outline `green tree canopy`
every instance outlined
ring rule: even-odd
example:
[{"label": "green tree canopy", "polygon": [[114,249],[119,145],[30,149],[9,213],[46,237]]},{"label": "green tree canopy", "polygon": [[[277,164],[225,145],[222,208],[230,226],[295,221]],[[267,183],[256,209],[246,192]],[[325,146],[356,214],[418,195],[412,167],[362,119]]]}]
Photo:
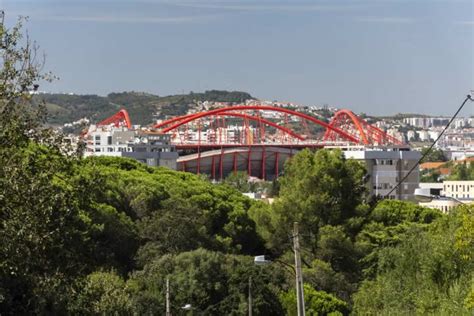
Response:
[{"label": "green tree canopy", "polygon": [[[421,162],[421,163],[428,162],[442,162],[447,161],[447,159],[444,153],[441,149],[436,148],[432,148],[427,155]],[[430,147],[423,147],[421,151],[422,155],[424,155],[428,152],[429,148]]]},{"label": "green tree canopy", "polygon": [[465,250],[469,249],[469,242],[465,243],[461,240],[471,239],[465,229],[472,220],[472,207],[464,207],[446,216],[439,217],[429,227],[413,226],[398,236],[398,241],[394,246],[382,248],[379,252],[377,274],[373,280],[369,279],[363,281],[360,289],[354,297],[355,306],[354,311],[359,314],[376,315],[381,313],[394,314],[425,314],[470,315],[472,311],[471,298],[474,267],[470,255],[464,256],[461,249]]}]

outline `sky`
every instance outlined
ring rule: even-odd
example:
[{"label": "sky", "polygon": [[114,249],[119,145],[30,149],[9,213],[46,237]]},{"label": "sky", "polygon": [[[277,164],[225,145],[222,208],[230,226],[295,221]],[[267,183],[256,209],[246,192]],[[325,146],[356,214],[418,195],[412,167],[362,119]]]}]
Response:
[{"label": "sky", "polygon": [[[35,39],[46,56],[45,68],[60,78],[52,84],[42,84],[40,90],[51,92],[67,92],[105,95],[111,92],[140,91],[161,95],[195,92],[214,89],[245,91],[260,99],[293,102],[306,105],[329,105],[374,115],[388,115],[402,112],[441,115],[453,114],[464,98],[474,87],[474,2],[462,0],[286,0],[81,0],[0,0],[0,8],[5,11],[7,24],[12,26],[18,15],[30,16],[26,26],[31,38]],[[462,116],[473,115],[473,102],[463,110]]]}]

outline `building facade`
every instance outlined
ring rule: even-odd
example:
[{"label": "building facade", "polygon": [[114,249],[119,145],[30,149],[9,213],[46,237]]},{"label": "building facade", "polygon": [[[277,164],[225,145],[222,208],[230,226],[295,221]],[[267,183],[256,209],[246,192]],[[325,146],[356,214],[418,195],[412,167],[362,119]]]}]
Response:
[{"label": "building facade", "polygon": [[474,181],[443,181],[443,188],[442,195],[458,199],[474,199]]},{"label": "building facade", "polygon": [[171,144],[170,135],[138,130],[129,130],[124,127],[119,127],[105,126],[98,128],[92,126],[88,133],[85,156],[106,156],[127,157],[135,159],[150,166],[162,166],[176,170],[176,163],[178,156],[174,146]]},{"label": "building facade", "polygon": [[405,147],[379,147],[375,148],[361,147],[348,147],[343,149],[346,158],[364,161],[368,174],[368,187],[371,195],[385,198],[403,200],[414,200],[414,191],[419,185],[419,171],[416,167],[403,182],[400,186],[393,190],[397,185],[410,171],[418,162],[421,157],[421,152],[413,151]]},{"label": "building facade", "polygon": [[161,166],[176,170],[177,166],[178,153],[176,152],[175,147],[171,145],[171,135],[151,132],[138,132],[138,142],[128,145],[131,150],[122,153],[122,157],[130,157],[148,165],[156,167]]}]

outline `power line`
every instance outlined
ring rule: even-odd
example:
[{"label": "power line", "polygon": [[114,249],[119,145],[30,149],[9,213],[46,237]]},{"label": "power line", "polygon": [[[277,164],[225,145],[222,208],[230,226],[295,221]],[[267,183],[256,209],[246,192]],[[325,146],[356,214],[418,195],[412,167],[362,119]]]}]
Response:
[{"label": "power line", "polygon": [[474,101],[471,97],[471,95],[467,95],[465,99],[462,103],[461,105],[452,117],[446,126],[436,139],[418,161],[408,172],[397,184],[394,188],[387,193],[384,198],[388,198],[392,192],[396,190],[408,177],[419,165],[422,160],[429,154],[434,146],[442,136],[447,129],[448,129],[450,125],[454,120],[462,109],[468,100]]}]

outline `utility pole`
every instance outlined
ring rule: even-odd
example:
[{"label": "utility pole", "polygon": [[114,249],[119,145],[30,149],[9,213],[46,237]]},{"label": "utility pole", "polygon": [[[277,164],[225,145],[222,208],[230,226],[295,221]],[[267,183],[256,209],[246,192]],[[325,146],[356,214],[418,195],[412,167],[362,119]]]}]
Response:
[{"label": "utility pole", "polygon": [[169,281],[169,277],[167,277],[166,280],[166,316],[171,316],[170,305],[170,294]]},{"label": "utility pole", "polygon": [[253,277],[249,276],[248,285],[248,315],[251,316],[252,316],[252,294],[251,290],[252,284],[252,278]]},{"label": "utility pole", "polygon": [[299,233],[298,222],[294,222],[293,237],[293,245],[295,256],[295,262],[296,280],[297,302],[297,316],[305,316],[304,294],[303,285],[303,281],[301,267],[300,247],[299,240]]}]

